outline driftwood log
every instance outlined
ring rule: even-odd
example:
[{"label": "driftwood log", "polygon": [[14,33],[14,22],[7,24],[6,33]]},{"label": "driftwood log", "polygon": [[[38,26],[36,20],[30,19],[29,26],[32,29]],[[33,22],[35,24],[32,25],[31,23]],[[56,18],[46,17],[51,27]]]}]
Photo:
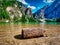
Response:
[{"label": "driftwood log", "polygon": [[41,29],[22,29],[22,38],[31,38],[44,36],[44,34],[45,30]]}]

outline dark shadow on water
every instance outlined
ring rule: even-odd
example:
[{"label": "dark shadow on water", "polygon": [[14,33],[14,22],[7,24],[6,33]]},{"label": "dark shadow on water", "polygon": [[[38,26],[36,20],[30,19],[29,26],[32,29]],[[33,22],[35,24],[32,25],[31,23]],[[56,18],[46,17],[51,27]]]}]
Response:
[{"label": "dark shadow on water", "polygon": [[29,39],[38,38],[45,37],[42,35],[37,37],[29,38],[22,38],[22,35],[18,34],[20,35],[15,35],[14,38],[17,39],[22,40]]}]

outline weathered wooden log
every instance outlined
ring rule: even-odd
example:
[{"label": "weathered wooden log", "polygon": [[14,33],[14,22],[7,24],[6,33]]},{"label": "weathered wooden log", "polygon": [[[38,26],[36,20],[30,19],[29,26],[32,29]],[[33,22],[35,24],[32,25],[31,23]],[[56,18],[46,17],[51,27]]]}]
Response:
[{"label": "weathered wooden log", "polygon": [[31,38],[44,36],[44,34],[45,30],[41,29],[22,29],[22,38]]}]

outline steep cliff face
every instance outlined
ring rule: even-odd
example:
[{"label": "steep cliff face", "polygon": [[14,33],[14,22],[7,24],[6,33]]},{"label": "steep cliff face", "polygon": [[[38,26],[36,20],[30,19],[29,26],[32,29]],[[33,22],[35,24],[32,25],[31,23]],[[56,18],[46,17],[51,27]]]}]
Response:
[{"label": "steep cliff face", "polygon": [[[60,0],[57,0],[53,2],[52,5],[48,6],[46,6],[42,8],[44,11],[44,14],[45,18],[51,19],[55,19],[60,18],[60,10],[59,12],[60,8]],[[40,16],[41,10],[42,9],[39,10],[34,14],[38,14],[36,15]],[[44,9],[44,8],[45,8],[46,9]]]},{"label": "steep cliff face", "polygon": [[60,0],[56,0],[54,3],[45,10],[45,14],[46,18],[54,19],[59,18],[60,18],[60,10],[59,12],[60,8]]},{"label": "steep cliff face", "polygon": [[10,18],[10,19],[14,20],[12,19],[17,18],[17,21],[18,19],[19,21],[22,16],[22,14],[19,8],[19,6],[18,8],[16,4],[15,3],[14,7],[10,6],[7,7],[6,10],[9,14]]}]

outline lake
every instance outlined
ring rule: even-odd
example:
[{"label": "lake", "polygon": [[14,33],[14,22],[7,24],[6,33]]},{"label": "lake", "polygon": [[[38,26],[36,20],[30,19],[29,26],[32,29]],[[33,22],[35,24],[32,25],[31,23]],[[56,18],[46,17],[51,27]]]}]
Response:
[{"label": "lake", "polygon": [[[37,43],[42,44],[38,42],[38,40],[42,40],[40,42],[42,41],[44,43],[44,41],[43,40],[46,40],[47,38],[44,37],[43,39],[41,38],[26,39],[27,40],[17,39],[17,38],[15,38],[15,36],[20,35],[23,28],[30,28],[31,29],[31,28],[41,28],[46,30],[46,33],[45,33],[48,37],[59,37],[60,36],[60,22],[41,22],[41,23],[0,23],[0,45],[11,45],[12,44],[12,45],[27,45],[28,44],[34,45],[35,44],[35,39],[37,41]],[[31,42],[31,41],[33,41]],[[22,42],[20,43],[20,42]],[[32,43],[32,42],[34,42]],[[60,39],[60,38],[59,39]],[[21,44],[22,43],[22,44]]]}]

